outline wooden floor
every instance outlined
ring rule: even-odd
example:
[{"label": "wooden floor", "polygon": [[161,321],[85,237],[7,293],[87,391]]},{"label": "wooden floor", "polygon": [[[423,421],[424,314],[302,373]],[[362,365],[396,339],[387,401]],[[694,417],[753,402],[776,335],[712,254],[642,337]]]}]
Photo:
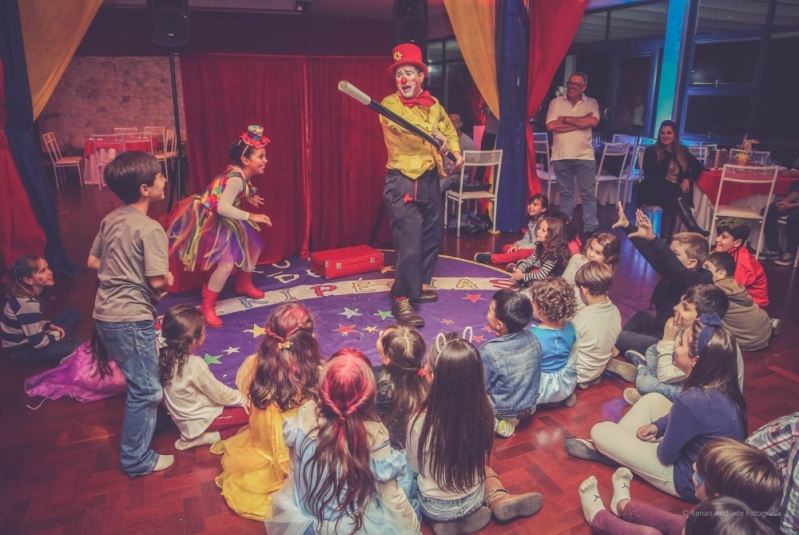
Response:
[{"label": "wooden floor", "polygon": [[[171,424],[154,436],[154,450],[176,455],[176,464],[166,472],[134,479],[123,476],[118,467],[119,439],[124,407],[124,396],[85,405],[69,399],[45,402],[38,410],[31,410],[22,386],[25,378],[41,370],[16,366],[6,358],[0,361],[0,534],[30,534],[231,534],[263,533],[263,524],[241,518],[229,511],[213,480],[220,471],[219,457],[210,455],[207,447],[179,453],[172,446],[179,434]],[[576,487],[590,474],[597,475],[607,505],[611,496],[611,468],[567,457],[562,448],[564,437],[587,436],[592,425],[600,420],[618,420],[626,409],[620,395],[627,384],[606,375],[600,385],[578,393],[578,404],[573,408],[541,409],[532,420],[521,425],[514,437],[496,440],[491,464],[511,492],[537,491],[544,495],[544,507],[536,516],[502,525],[493,522],[482,533],[533,533],[544,534],[591,533],[581,511]],[[783,319],[782,331],[768,350],[744,355],[750,432],[770,419],[799,410],[799,365],[796,358],[799,341],[799,313],[797,283],[797,270],[766,265],[771,297],[770,315]],[[75,185],[66,189],[58,207],[66,247],[72,259],[83,265],[100,219],[119,203],[109,191],[87,188],[83,197]],[[624,238],[622,259],[611,295],[625,319],[638,309],[646,307],[657,276]],[[54,300],[47,306],[48,314],[76,304],[84,315],[77,335],[88,338],[95,291],[94,273],[85,272],[73,280],[58,279]],[[470,259],[476,251],[494,250],[518,237],[510,235],[446,238],[444,253]],[[636,478],[632,487],[633,497],[678,513],[690,506],[659,492]],[[612,224],[613,211],[600,208],[600,220],[604,227]],[[163,208],[150,215],[163,215]]]}]

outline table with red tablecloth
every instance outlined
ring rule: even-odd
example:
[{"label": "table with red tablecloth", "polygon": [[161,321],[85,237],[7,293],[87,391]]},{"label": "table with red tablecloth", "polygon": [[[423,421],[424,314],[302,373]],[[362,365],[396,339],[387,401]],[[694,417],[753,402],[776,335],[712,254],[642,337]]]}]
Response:
[{"label": "table with red tablecloth", "polygon": [[[696,221],[701,227],[709,230],[711,227],[713,210],[721,181],[722,169],[713,169],[702,173],[693,190],[694,213]],[[743,207],[759,212],[767,205],[770,183],[759,184],[726,182],[719,203],[725,205]],[[793,183],[799,180],[797,176],[778,175],[774,189],[772,202],[788,194]],[[760,223],[753,219],[750,223],[752,227],[752,239],[756,239],[760,229]]]},{"label": "table with red tablecloth", "polygon": [[[98,140],[94,142],[90,138],[85,142],[84,149],[84,184],[100,184],[99,168],[97,164],[97,156],[94,150],[103,151],[107,154],[115,155],[123,152],[123,142],[115,140]],[[142,151],[149,152],[150,148],[150,142],[143,140],[139,141],[135,140],[126,140],[124,146],[126,151]],[[161,142],[155,137],[152,138],[152,149],[155,153],[161,149]]]}]

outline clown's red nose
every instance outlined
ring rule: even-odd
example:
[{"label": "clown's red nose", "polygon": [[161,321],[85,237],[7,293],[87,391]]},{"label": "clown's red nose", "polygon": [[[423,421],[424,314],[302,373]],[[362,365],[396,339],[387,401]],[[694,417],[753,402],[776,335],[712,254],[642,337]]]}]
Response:
[{"label": "clown's red nose", "polygon": [[407,84],[407,78],[403,77],[402,77],[400,81],[401,84],[403,85]]}]

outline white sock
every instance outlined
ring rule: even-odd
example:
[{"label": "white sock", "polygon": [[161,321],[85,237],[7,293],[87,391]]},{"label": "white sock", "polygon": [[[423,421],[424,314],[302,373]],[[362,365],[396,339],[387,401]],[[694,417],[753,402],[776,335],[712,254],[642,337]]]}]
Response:
[{"label": "white sock", "polygon": [[174,462],[174,455],[159,455],[159,458],[154,469],[153,470],[154,472],[161,471],[168,469]]},{"label": "white sock", "polygon": [[590,525],[594,517],[597,513],[605,509],[599,494],[597,479],[592,475],[579,486],[579,492],[585,518]]},{"label": "white sock", "polygon": [[625,467],[618,468],[612,477],[613,495],[610,507],[611,510],[614,515],[619,516],[617,509],[618,503],[623,499],[631,499],[630,492],[630,486],[633,476],[633,475],[629,469]]},{"label": "white sock", "polygon": [[187,441],[185,441],[181,438],[175,442],[175,448],[180,451],[182,451],[204,445],[213,444],[221,439],[220,432],[206,432],[195,438]]}]

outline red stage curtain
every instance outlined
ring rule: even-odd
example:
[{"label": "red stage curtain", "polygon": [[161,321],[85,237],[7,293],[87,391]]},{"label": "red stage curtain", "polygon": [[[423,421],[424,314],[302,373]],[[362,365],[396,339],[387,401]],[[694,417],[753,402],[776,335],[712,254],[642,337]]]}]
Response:
[{"label": "red stage curtain", "polygon": [[258,124],[264,127],[266,137],[271,140],[266,149],[268,162],[264,176],[256,176],[253,181],[266,203],[258,210],[271,218],[274,227],[261,226],[264,249],[260,257],[262,263],[276,262],[305,251],[307,240],[308,193],[305,126],[307,122],[304,98],[304,63],[293,57],[243,55],[181,54],[180,60],[186,116],[187,141],[190,173],[189,188],[191,193],[201,193],[214,177],[228,166],[228,147],[250,124]]},{"label": "red stage curtain", "polygon": [[309,159],[311,246],[314,251],[366,243],[381,204],[385,180],[387,156],[378,114],[338,91],[337,84],[342,80],[348,81],[379,102],[394,89],[386,70],[390,60],[382,57],[363,58],[314,57],[306,59],[308,80],[309,148]]},{"label": "red stage curtain", "polygon": [[576,33],[588,4],[588,0],[531,0],[529,7],[530,19],[530,39],[528,81],[527,114],[528,186],[530,195],[541,191],[540,182],[537,177],[531,125],[529,121],[533,118],[544,99],[557,69],[563,60]]}]

